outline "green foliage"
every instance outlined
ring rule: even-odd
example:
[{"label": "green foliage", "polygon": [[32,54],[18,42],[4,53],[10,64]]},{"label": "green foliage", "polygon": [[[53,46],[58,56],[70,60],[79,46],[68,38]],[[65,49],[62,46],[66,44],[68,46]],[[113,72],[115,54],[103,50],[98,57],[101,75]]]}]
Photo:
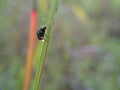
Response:
[{"label": "green foliage", "polygon": [[[49,20],[48,20],[48,24],[47,24],[47,32],[46,32],[46,35],[47,37],[45,38],[45,41],[43,42],[41,41],[40,47],[41,47],[40,56],[39,58],[40,59],[38,63],[39,63],[37,68],[36,76],[35,77],[34,87],[33,87],[33,90],[38,90],[39,89],[39,82],[40,82],[40,78],[42,73],[42,69],[44,64],[44,59],[45,59],[45,56],[47,52],[46,52],[48,47],[49,39],[50,38],[50,31],[51,31],[52,25],[53,23],[54,14],[55,14],[56,8],[57,7],[57,0],[53,0],[53,5],[50,13]],[[42,46],[42,47],[41,47]]]},{"label": "green foliage", "polygon": [[[120,40],[120,20],[119,22],[120,14],[119,8],[120,4],[120,0],[61,0],[58,6],[58,12],[55,16],[55,28],[52,32],[50,39],[48,51],[46,56],[45,65],[42,73],[40,86],[40,90],[120,90]],[[30,1],[20,0],[0,0],[0,59],[0,89],[5,90],[21,90],[23,82],[23,73],[24,69],[25,57],[27,50],[27,40],[29,20],[29,16],[30,10],[32,6]],[[38,6],[39,18],[40,24],[46,24],[47,21],[50,14],[51,0],[47,0],[46,4],[41,5],[48,5],[47,10],[43,8],[44,14],[40,8],[38,2]],[[36,54],[35,59],[37,59],[36,57],[40,56],[40,51],[44,45],[46,48],[46,44],[38,41],[38,45],[36,49]],[[34,64],[36,68],[38,64],[38,60],[36,60]],[[72,5],[77,7],[73,9]],[[86,21],[85,23],[83,17],[84,17]],[[41,2],[46,0],[40,0]],[[43,62],[41,60],[41,65]],[[40,70],[43,68],[41,66]]]}]

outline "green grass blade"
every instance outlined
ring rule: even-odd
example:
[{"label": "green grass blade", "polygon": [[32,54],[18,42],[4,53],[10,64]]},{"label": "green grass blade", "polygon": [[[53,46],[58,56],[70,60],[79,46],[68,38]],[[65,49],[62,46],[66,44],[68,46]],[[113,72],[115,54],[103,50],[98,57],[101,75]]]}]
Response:
[{"label": "green grass blade", "polygon": [[39,88],[39,84],[42,72],[42,70],[44,62],[45,57],[47,50],[47,49],[50,37],[50,33],[53,21],[55,12],[56,12],[57,5],[57,1],[59,0],[53,0],[53,4],[51,9],[50,16],[48,21],[46,35],[48,36],[47,40],[48,42],[44,41],[45,42],[41,42],[42,47],[41,50],[40,54],[39,65],[38,65],[35,79],[34,83],[33,90],[38,90]]}]

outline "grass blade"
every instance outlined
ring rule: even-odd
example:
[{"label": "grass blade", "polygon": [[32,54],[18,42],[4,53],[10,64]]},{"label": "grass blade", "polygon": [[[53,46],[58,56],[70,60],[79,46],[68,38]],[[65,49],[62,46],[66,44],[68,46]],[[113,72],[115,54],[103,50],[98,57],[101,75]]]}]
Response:
[{"label": "grass blade", "polygon": [[49,37],[47,38],[48,40],[47,39],[48,42],[44,41],[45,42],[41,42],[42,48],[40,53],[40,57],[39,64],[37,70],[35,79],[34,83],[33,90],[38,90],[39,88],[39,84],[41,76],[43,66],[45,57],[47,50],[48,45],[49,41],[50,37],[49,39],[50,35],[50,33],[53,21],[55,12],[56,12],[57,5],[57,1],[59,0],[53,0],[53,4],[51,10],[48,22],[47,27],[46,35]]},{"label": "grass blade", "polygon": [[36,38],[35,37],[37,25],[37,14],[36,10],[33,9],[31,13],[31,15],[30,20],[31,18],[30,23],[30,30],[29,37],[28,50],[26,62],[25,69],[25,75],[24,79],[23,90],[29,90],[32,76],[32,72],[33,62],[34,53]]}]

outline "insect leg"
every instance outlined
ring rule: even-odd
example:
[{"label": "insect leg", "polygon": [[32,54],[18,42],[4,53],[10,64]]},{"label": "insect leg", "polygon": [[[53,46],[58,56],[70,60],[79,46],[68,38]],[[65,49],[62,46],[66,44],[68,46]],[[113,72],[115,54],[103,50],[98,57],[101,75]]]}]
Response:
[{"label": "insect leg", "polygon": [[45,34],[45,37],[44,39],[47,43],[49,39],[49,36]]}]

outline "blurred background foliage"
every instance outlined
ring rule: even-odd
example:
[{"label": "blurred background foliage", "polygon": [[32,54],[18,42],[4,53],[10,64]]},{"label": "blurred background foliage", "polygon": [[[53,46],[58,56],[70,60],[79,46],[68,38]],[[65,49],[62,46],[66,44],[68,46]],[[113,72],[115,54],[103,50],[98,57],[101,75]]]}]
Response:
[{"label": "blurred background foliage", "polygon": [[[119,8],[120,4],[120,0],[59,0],[58,9],[57,14],[56,12],[55,19],[53,29],[51,35],[51,39],[49,45],[48,52],[46,56],[45,65],[43,70],[42,79],[40,85],[40,90],[120,90],[120,31],[120,10]],[[22,90],[23,81],[26,56],[27,51],[29,27],[29,19],[30,13],[32,6],[32,0],[0,0],[0,90]],[[48,19],[49,14],[51,5],[51,0],[38,0],[38,8],[37,6],[39,17],[39,24],[45,24]],[[34,66],[36,67],[37,61],[35,60]],[[34,77],[34,70],[33,72],[33,79]],[[37,55],[34,56],[37,57]]]}]

